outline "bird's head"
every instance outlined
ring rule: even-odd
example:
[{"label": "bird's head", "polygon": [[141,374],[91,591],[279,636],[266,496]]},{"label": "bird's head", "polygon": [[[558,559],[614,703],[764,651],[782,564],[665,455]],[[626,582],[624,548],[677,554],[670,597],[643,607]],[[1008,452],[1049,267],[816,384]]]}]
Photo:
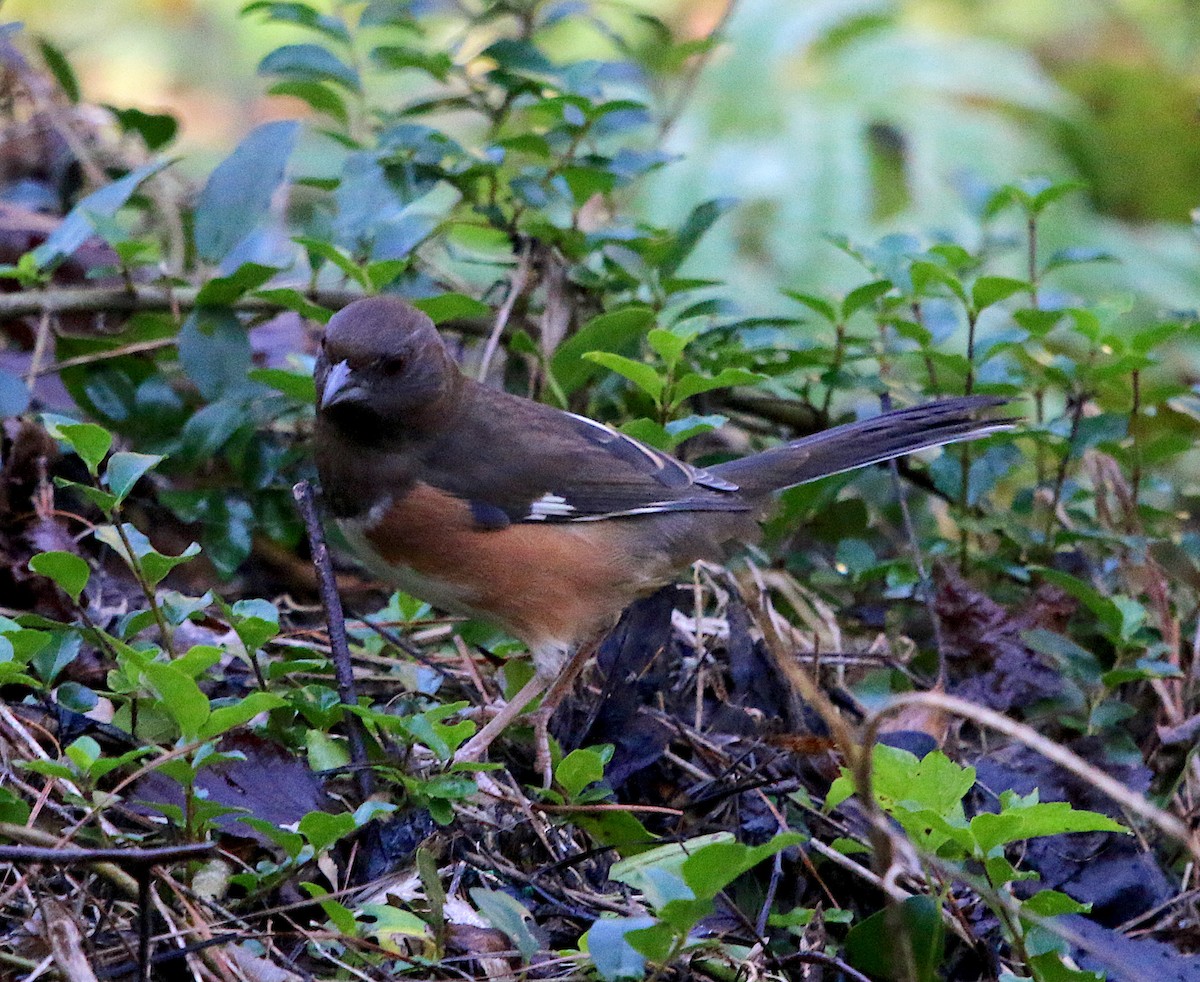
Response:
[{"label": "bird's head", "polygon": [[415,434],[444,412],[446,401],[452,398],[462,377],[431,319],[399,298],[382,296],[354,301],[332,317],[326,328],[315,369],[318,414],[342,435],[356,443],[376,443]]}]

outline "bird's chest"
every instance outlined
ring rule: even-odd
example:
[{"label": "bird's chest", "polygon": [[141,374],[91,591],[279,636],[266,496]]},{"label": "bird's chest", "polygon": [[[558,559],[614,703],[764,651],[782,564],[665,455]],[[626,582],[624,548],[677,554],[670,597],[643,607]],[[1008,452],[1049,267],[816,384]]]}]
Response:
[{"label": "bird's chest", "polygon": [[374,575],[408,593],[448,612],[468,616],[484,614],[470,602],[479,592],[465,571],[456,577],[442,558],[450,544],[433,534],[442,528],[433,516],[421,516],[421,521],[403,520],[403,511],[393,508],[391,498],[382,500],[364,516],[339,519],[338,524],[347,541],[363,564]]}]

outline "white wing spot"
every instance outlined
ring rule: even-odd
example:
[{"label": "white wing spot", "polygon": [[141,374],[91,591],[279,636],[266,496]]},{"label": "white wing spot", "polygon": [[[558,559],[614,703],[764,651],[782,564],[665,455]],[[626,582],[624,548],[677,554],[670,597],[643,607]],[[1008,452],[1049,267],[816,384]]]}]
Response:
[{"label": "white wing spot", "polygon": [[567,502],[564,497],[551,493],[546,493],[532,503],[527,520],[543,520],[554,517],[568,517],[575,513],[575,507]]}]

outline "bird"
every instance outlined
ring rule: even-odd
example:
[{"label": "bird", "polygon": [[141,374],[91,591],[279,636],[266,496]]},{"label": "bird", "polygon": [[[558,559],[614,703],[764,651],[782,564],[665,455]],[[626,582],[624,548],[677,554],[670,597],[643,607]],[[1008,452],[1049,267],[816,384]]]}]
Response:
[{"label": "bird", "polygon": [[940,445],[974,439],[1011,428],[1013,420],[990,412],[1008,400],[986,395],[946,398],[852,422],[753,454],[707,467],[694,466],[595,421],[482,383],[464,375],[431,319],[397,295],[379,295],[350,302],[327,322],[315,363],[315,461],[326,508],[369,572],[448,613],[482,618],[524,642],[532,656],[534,675],[455,755],[455,761],[482,761],[495,738],[541,694],[543,703],[530,717],[535,726],[538,767],[549,782],[547,721],[608,630],[632,602],[665,586],[694,561],[719,560],[757,537],[778,490]]}]

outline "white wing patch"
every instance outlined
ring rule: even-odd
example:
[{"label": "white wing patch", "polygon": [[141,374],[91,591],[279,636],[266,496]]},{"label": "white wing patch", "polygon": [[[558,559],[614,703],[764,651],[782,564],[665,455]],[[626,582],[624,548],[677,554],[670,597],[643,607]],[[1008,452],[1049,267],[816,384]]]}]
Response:
[{"label": "white wing patch", "polygon": [[551,493],[546,493],[532,503],[528,514],[525,520],[545,520],[549,518],[569,518],[576,512],[576,508],[566,501],[564,497]]}]

